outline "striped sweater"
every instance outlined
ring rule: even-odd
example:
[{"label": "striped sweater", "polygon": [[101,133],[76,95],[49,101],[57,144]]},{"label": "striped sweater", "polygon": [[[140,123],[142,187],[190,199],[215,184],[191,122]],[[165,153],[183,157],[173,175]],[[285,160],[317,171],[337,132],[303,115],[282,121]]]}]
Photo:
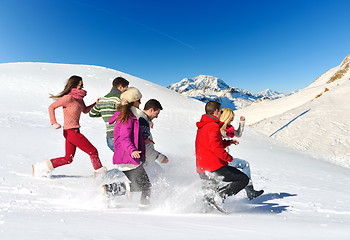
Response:
[{"label": "striped sweater", "polygon": [[112,88],[111,92],[105,96],[101,98],[99,102],[90,110],[89,115],[91,117],[102,117],[106,125],[106,132],[107,138],[113,138],[113,136],[114,124],[109,124],[109,119],[113,116],[117,109],[117,105],[119,104],[120,100],[120,96],[121,92],[118,89]]}]

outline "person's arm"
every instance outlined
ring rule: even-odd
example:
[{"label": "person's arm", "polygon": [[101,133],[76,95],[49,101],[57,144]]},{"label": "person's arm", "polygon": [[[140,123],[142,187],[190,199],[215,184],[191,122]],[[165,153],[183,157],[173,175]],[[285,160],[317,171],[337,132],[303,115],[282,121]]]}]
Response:
[{"label": "person's arm", "polygon": [[221,134],[220,129],[216,123],[210,123],[209,122],[210,126],[208,126],[208,138],[210,146],[211,151],[219,158],[224,161],[232,162],[232,156],[228,154],[228,153],[225,149],[224,143],[222,139],[222,135]]},{"label": "person's arm", "polygon": [[86,106],[84,100],[83,102],[84,106],[83,113],[85,114],[89,113],[92,108],[99,102],[100,98],[98,98],[95,103],[92,104],[88,106]]},{"label": "person's arm", "polygon": [[238,126],[237,130],[234,131],[234,135],[237,137],[241,137],[244,129],[245,123],[245,119],[242,115],[240,118],[239,127]]},{"label": "person's arm", "polygon": [[100,103],[97,103],[96,105],[92,107],[92,108],[89,112],[89,116],[94,118],[101,117],[102,117],[101,112]]},{"label": "person's arm", "polygon": [[48,108],[48,109],[50,120],[51,125],[53,125],[53,127],[57,129],[61,127],[61,126],[57,121],[55,114],[55,109],[60,108],[58,107],[63,107],[67,105],[69,101],[69,99],[68,95],[66,95],[53,102]]},{"label": "person's arm", "polygon": [[147,143],[146,144],[146,161],[151,162],[157,161],[163,163],[167,163],[169,161],[167,157],[163,154],[154,149],[154,143],[150,142],[149,142]]}]

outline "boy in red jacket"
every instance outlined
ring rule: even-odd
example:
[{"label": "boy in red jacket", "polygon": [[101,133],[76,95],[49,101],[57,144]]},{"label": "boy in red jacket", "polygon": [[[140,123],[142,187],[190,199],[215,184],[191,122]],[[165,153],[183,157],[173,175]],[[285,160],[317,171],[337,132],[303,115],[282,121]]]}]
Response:
[{"label": "boy in red jacket", "polygon": [[[209,101],[205,106],[205,110],[206,114],[202,115],[201,120],[196,123],[198,129],[197,132],[195,144],[196,152],[196,168],[200,178],[204,180],[204,184],[203,187],[205,191],[204,200],[210,205],[219,205],[229,196],[237,194],[240,191],[245,188],[248,183],[249,179],[244,173],[237,169],[227,165],[233,160],[232,156],[224,149],[228,146],[235,143],[233,140],[223,140],[220,130],[223,123],[219,121],[221,113],[221,104],[215,101]],[[222,187],[217,186],[222,182],[226,184]]]}]

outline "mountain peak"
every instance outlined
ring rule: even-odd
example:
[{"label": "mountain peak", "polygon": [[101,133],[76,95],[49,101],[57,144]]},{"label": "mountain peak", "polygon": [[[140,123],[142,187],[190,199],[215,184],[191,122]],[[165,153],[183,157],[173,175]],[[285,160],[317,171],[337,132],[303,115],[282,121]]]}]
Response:
[{"label": "mountain peak", "polygon": [[171,84],[168,88],[183,95],[197,99],[203,102],[207,102],[213,100],[220,102],[222,105],[222,107],[227,107],[233,109],[237,109],[245,107],[251,104],[257,100],[261,98],[268,99],[273,99],[278,93],[268,89],[263,93],[254,95],[247,91],[229,86],[222,79],[212,76],[204,75],[200,75],[193,78],[185,78],[177,83]]},{"label": "mountain peak", "polygon": [[350,63],[350,55],[349,55],[345,57],[340,66],[341,69],[347,68],[348,70]]},{"label": "mountain peak", "polygon": [[216,92],[228,89],[229,87],[224,81],[218,78],[213,76],[203,75],[199,75],[199,76],[192,78],[185,78],[181,80],[181,81],[177,83],[171,84],[168,88],[177,92],[182,93],[191,91],[195,89],[198,90],[207,91],[211,91]]}]

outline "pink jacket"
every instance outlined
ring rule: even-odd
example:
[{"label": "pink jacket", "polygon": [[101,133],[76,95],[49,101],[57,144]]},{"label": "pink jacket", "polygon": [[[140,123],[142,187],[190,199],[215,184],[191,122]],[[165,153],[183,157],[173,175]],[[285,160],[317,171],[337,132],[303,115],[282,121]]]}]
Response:
[{"label": "pink jacket", "polygon": [[[116,123],[114,129],[114,147],[113,164],[128,164],[139,165],[140,163],[145,161],[145,144],[144,140],[138,119],[132,114],[132,118],[130,118],[127,122],[123,124],[118,120],[116,119],[120,112],[116,112],[109,120],[109,124]],[[132,151],[141,151],[141,158],[132,158],[131,155]]]}]

